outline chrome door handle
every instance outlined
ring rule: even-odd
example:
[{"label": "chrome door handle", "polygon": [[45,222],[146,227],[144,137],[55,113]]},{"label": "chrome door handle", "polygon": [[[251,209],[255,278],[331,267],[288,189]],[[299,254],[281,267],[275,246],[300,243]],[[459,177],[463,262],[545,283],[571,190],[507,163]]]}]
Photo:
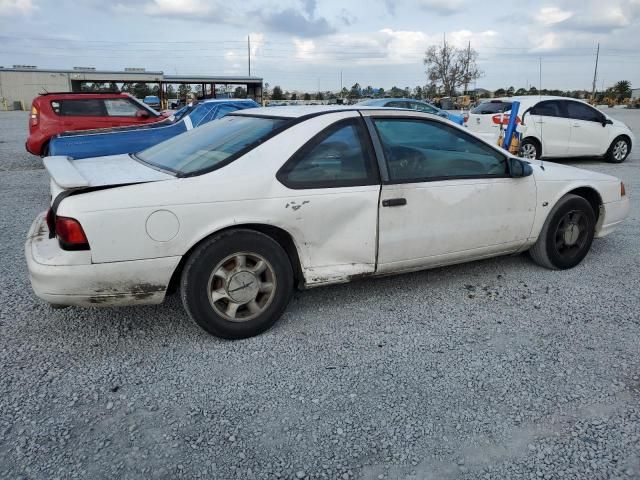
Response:
[{"label": "chrome door handle", "polygon": [[571,126],[578,128],[580,127],[580,124],[574,124]]}]

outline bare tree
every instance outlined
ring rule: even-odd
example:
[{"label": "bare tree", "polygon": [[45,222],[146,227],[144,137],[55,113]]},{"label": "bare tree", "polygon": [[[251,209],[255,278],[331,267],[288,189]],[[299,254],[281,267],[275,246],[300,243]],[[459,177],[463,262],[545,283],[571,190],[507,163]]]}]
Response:
[{"label": "bare tree", "polygon": [[442,46],[432,45],[425,51],[424,64],[426,68],[427,77],[432,83],[443,87],[445,96],[454,96],[456,88],[462,85],[467,85],[473,80],[480,78],[483,73],[478,67],[476,63],[478,55],[476,51],[470,47],[463,49],[459,49],[444,42]]}]

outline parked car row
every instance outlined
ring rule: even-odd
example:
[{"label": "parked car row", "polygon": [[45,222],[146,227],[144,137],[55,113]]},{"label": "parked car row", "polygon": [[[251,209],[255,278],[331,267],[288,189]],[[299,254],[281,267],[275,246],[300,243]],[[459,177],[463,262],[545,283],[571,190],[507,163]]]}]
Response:
[{"label": "parked car row", "polygon": [[[187,314],[208,333],[226,338],[242,338],[258,334],[271,327],[283,313],[294,289],[346,282],[358,278],[393,274],[526,251],[538,264],[551,269],[567,269],[579,264],[589,251],[593,239],[613,232],[628,214],[629,206],[624,184],[615,177],[529,158],[520,159],[441,116],[410,109],[360,105],[349,107],[302,107],[240,108],[142,150],[94,158],[75,158],[62,152],[101,136],[115,139],[131,130],[59,136],[61,155],[47,156],[43,162],[50,176],[51,207],[35,219],[24,247],[32,285],[38,296],[56,307],[161,304],[168,292],[179,290]],[[166,125],[139,130],[159,130],[190,121],[196,110],[179,112]]]},{"label": "parked car row", "polygon": [[607,162],[618,163],[623,162],[629,155],[635,138],[630,128],[621,121],[613,119],[604,113],[582,101],[563,97],[539,96],[523,96],[492,99],[482,103],[470,111],[467,123],[469,130],[490,141],[496,142],[500,128],[508,123],[513,101],[519,101],[520,105],[517,118],[518,130],[522,136],[520,148],[521,156],[532,159],[574,157],[603,157]]}]

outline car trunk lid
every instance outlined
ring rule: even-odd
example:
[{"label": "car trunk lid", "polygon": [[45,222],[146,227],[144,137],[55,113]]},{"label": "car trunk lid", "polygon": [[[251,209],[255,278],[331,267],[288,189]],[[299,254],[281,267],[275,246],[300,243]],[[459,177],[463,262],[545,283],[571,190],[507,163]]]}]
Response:
[{"label": "car trunk lid", "polygon": [[136,160],[128,154],[74,160],[66,156],[52,156],[44,158],[43,163],[51,178],[51,190],[52,202],[61,192],[71,190],[75,191],[95,188],[112,187],[130,184],[169,180],[175,178],[173,175],[150,167]]}]

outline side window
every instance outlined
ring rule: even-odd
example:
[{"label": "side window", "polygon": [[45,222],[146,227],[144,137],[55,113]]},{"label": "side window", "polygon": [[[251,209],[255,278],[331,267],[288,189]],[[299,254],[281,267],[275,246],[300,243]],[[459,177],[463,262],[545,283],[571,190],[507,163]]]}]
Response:
[{"label": "side window", "polygon": [[601,122],[602,116],[598,111],[591,107],[585,104],[578,102],[570,101],[566,102],[567,113],[568,117],[572,119],[596,122]]},{"label": "side window", "polygon": [[359,120],[347,120],[336,123],[318,135],[304,146],[290,158],[277,174],[278,180],[289,188],[300,189],[343,187],[369,185],[375,184],[379,182],[373,155],[369,146],[367,134]]},{"label": "side window", "polygon": [[64,116],[105,116],[102,101],[97,99],[87,99],[85,100],[60,100],[59,102],[58,114]]},{"label": "side window", "polygon": [[409,107],[405,101],[393,101],[389,102],[385,105],[386,107],[401,108],[409,108]]},{"label": "side window", "polygon": [[379,118],[374,120],[383,148],[391,181],[402,183],[470,177],[502,177],[508,174],[506,157],[474,137],[442,123],[424,120],[389,118]]},{"label": "side window", "polygon": [[563,117],[561,106],[558,101],[544,101],[539,103],[532,108],[530,112],[531,115],[535,115],[553,117]]},{"label": "side window", "polygon": [[108,116],[131,117],[135,117],[140,108],[135,105],[127,99],[105,99],[104,103]]},{"label": "side window", "polygon": [[439,112],[434,108],[428,105],[416,102],[414,102],[410,104],[410,108],[418,111],[427,113],[436,114]]}]

